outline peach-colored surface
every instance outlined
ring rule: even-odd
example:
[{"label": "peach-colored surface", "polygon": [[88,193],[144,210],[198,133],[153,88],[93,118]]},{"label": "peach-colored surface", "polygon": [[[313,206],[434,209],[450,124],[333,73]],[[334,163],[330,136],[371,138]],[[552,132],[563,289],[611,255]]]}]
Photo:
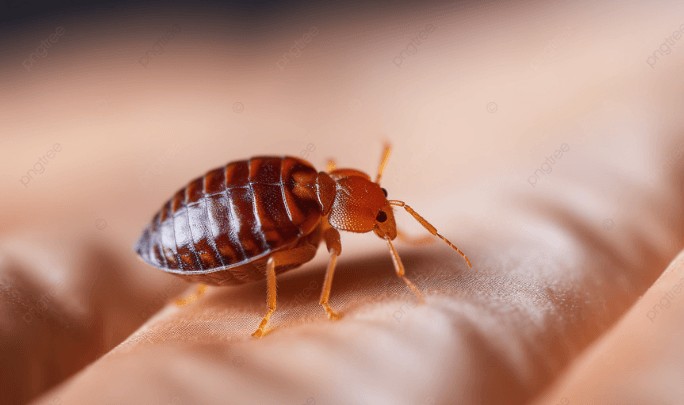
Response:
[{"label": "peach-colored surface", "polygon": [[595,344],[572,368],[566,377],[547,395],[542,403],[561,403],[572,398],[573,403],[639,404],[648,403],[677,403],[684,394],[684,389],[681,383],[684,379],[684,350],[681,344],[684,333],[684,300],[681,295],[684,289],[684,253],[681,253],[668,267],[658,280],[615,327]]},{"label": "peach-colored surface", "polygon": [[[682,112],[684,44],[674,43],[669,53],[651,57],[682,23],[683,5],[674,3],[568,4],[529,3],[523,5],[471,6],[421,12],[403,9],[389,16],[375,12],[351,19],[346,14],[302,13],[278,28],[271,21],[251,26],[187,12],[118,14],[95,22],[64,18],[1,39],[10,47],[0,67],[0,185],[4,191],[0,206],[0,393],[4,402],[75,403],[265,403],[320,404],[585,403],[627,395],[616,378],[623,376],[644,401],[678,402],[682,395],[673,386],[682,372],[676,335],[682,328],[678,296],[651,322],[647,312],[662,294],[677,287],[677,277],[660,276],[684,245],[684,142]],[[396,243],[410,277],[428,298],[421,306],[394,273],[387,246],[375,236],[345,234],[331,297],[332,307],[344,313],[342,320],[330,323],[317,303],[326,259],[323,248],[314,261],[279,278],[278,309],[270,324],[274,331],[259,341],[248,337],[265,311],[265,284],[210,289],[200,301],[180,309],[169,303],[192,286],[136,260],[131,247],[156,208],[188,180],[228,161],[261,154],[287,154],[304,157],[322,169],[328,156],[343,165],[374,171],[384,138],[396,147],[382,181],[392,197],[406,200],[471,257],[474,268],[468,271],[460,257],[441,243],[417,246]],[[22,63],[59,25],[65,32],[27,71]],[[414,236],[423,232],[404,212],[396,212],[400,226]],[[429,32],[413,53],[404,52],[421,32]],[[160,53],[149,52],[162,37],[167,38]]]}]

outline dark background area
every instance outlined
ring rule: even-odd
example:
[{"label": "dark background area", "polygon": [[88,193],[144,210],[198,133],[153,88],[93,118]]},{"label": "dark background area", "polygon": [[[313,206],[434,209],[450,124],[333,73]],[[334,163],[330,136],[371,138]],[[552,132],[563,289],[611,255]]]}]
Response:
[{"label": "dark background area", "polygon": [[278,17],[284,17],[301,12],[325,12],[345,10],[351,12],[378,10],[388,13],[397,13],[404,9],[411,8],[427,8],[442,5],[452,7],[469,3],[464,1],[423,1],[419,2],[405,1],[388,1],[376,0],[370,1],[316,2],[289,0],[274,1],[270,0],[219,1],[209,0],[188,1],[184,0],[169,1],[153,0],[138,1],[128,0],[111,0],[99,1],[77,0],[50,1],[32,0],[7,0],[0,2],[0,23],[4,26],[19,25],[37,20],[55,18],[64,15],[119,12],[126,9],[135,10],[151,9],[156,10],[179,9],[192,9],[194,13],[203,10],[210,10],[215,13],[228,13],[232,15],[250,19],[260,19]]}]

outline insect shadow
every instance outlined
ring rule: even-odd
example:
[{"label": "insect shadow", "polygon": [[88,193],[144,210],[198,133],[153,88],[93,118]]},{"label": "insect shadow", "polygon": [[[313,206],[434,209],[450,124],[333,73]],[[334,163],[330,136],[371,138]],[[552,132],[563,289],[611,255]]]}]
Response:
[{"label": "insect shadow", "polygon": [[[399,300],[408,300],[415,304],[419,303],[412,292],[396,274],[390,255],[385,252],[354,257],[341,257],[331,296],[331,304],[344,315],[350,315],[380,301]],[[326,264],[306,264],[299,268],[278,276],[278,309],[274,315],[273,329],[317,320],[328,322],[323,308],[318,304],[324,279]],[[447,250],[441,254],[439,245],[431,248],[407,249],[402,254],[408,277],[416,281],[418,288],[425,292],[449,293],[470,271]],[[235,303],[240,303],[244,315],[251,314],[257,319],[262,310],[264,293],[266,289],[265,280],[240,286],[225,288],[212,288],[208,295],[195,304],[235,309]],[[441,284],[446,275],[452,281]]]}]

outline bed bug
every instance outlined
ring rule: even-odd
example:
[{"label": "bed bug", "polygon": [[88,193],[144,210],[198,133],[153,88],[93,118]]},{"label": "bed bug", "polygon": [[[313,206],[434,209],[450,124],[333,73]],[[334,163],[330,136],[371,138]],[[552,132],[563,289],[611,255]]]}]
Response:
[{"label": "bed bug", "polygon": [[337,259],[341,252],[340,231],[362,233],[373,232],[387,243],[397,275],[421,300],[423,295],[406,276],[403,264],[392,242],[398,235],[392,207],[402,207],[429,232],[443,241],[462,256],[468,266],[472,267],[468,257],[411,207],[402,201],[388,199],[386,190],[379,184],[390,153],[390,145],[385,145],[375,181],[367,173],[354,169],[339,168],[330,160],[326,171],[318,171],[309,163],[299,158],[262,156],[229,163],[193,180],[164,204],[143,232],[135,247],[136,252],[146,263],[188,280],[201,283],[195,298],[203,293],[205,285],[235,285],[267,279],[267,311],[252,336],[262,337],[270,317],[276,309],[276,275],[299,266],[313,259],[320,243],[324,241],[330,256],[319,302],[331,320],[340,317],[328,304]]}]

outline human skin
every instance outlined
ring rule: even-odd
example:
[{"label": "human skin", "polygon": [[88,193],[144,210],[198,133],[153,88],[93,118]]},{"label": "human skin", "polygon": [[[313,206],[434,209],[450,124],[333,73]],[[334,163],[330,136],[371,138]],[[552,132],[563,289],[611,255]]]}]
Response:
[{"label": "human skin", "polygon": [[668,403],[684,394],[681,384],[683,374],[684,351],[680,343],[684,333],[684,326],[681,321],[684,316],[684,301],[681,296],[684,285],[684,251],[669,265],[667,269],[614,327],[585,352],[571,369],[539,402],[553,404],[565,401],[575,403],[599,402],[604,403]]}]

